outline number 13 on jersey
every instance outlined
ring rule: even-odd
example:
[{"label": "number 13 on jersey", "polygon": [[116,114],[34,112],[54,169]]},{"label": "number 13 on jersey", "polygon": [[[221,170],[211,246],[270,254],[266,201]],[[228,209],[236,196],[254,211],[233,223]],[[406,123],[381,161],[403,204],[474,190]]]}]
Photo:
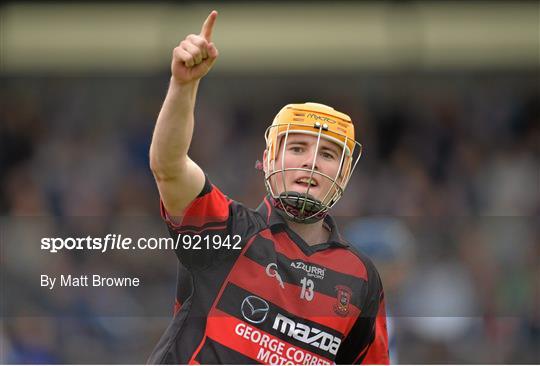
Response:
[{"label": "number 13 on jersey", "polygon": [[300,295],[300,298],[303,299],[310,301],[313,299],[314,295],[314,284],[313,280],[303,277],[301,281],[302,287]]}]

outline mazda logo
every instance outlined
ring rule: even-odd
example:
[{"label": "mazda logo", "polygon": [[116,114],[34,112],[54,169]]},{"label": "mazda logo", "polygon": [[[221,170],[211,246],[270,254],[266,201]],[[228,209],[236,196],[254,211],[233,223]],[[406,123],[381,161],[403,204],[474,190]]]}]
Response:
[{"label": "mazda logo", "polygon": [[243,301],[241,305],[241,311],[244,318],[250,322],[256,324],[262,323],[266,319],[269,309],[268,303],[264,300],[256,296],[247,296]]}]

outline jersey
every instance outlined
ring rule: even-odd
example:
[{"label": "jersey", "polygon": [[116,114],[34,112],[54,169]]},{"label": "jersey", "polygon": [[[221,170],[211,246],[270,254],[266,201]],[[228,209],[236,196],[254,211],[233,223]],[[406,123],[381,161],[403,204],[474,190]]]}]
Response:
[{"label": "jersey", "polygon": [[[198,196],[186,209],[179,225],[174,225],[161,203],[161,213],[173,238],[187,237],[192,241],[190,246],[179,245],[176,251],[179,260],[177,292],[173,319],[150,356],[148,363],[205,364],[389,364],[383,287],[378,273],[371,261],[342,238],[332,217],[328,216],[324,219],[330,233],[329,242],[310,246],[288,226],[285,220],[269,202],[267,196],[255,211],[229,198],[206,178],[204,188]],[[212,245],[219,242],[226,243],[229,239],[229,247]],[[193,247],[195,242],[199,243],[200,250]]]}]

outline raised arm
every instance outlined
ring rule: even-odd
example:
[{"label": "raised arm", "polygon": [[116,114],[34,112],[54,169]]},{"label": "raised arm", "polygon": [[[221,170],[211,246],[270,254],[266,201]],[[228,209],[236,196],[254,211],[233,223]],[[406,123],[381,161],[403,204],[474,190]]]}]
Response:
[{"label": "raised arm", "polygon": [[195,100],[199,82],[202,77],[207,74],[218,56],[218,51],[211,41],[212,33],[217,16],[217,11],[212,11],[204,22],[200,34],[189,34],[173,51],[171,69],[172,74],[168,91],[157,120],[150,148],[150,166],[158,186],[161,198],[170,216],[180,216],[189,203],[200,193],[204,185],[204,174],[200,167],[188,157],[188,152],[193,133]]}]

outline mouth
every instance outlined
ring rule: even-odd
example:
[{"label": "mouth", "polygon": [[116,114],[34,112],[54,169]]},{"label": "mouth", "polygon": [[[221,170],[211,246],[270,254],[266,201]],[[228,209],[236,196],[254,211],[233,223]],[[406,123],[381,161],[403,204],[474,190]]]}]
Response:
[{"label": "mouth", "polygon": [[301,177],[296,180],[295,183],[299,185],[308,188],[306,187],[311,186],[311,188],[318,187],[318,182],[316,179],[307,177]]}]

